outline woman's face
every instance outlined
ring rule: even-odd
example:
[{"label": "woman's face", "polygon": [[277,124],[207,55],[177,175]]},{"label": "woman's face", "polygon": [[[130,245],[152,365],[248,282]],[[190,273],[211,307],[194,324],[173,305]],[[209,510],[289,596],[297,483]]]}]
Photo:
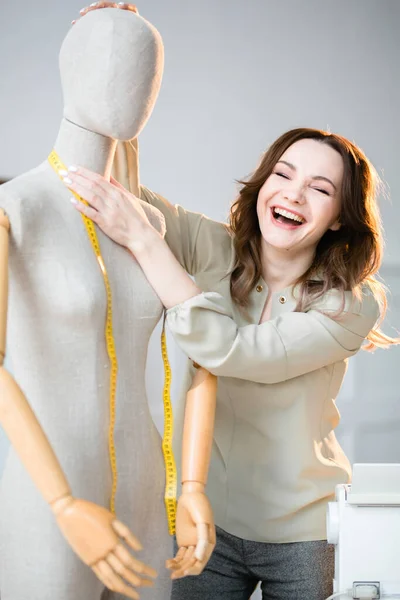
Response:
[{"label": "woman's face", "polygon": [[257,212],[263,243],[276,249],[297,253],[305,250],[314,251],[319,241],[328,229],[337,230],[341,226],[338,221],[341,200],[340,195],[344,169],[342,157],[332,148],[326,144],[310,139],[304,139],[295,143],[287,149],[276,164],[271,174],[260,189],[257,202]]}]

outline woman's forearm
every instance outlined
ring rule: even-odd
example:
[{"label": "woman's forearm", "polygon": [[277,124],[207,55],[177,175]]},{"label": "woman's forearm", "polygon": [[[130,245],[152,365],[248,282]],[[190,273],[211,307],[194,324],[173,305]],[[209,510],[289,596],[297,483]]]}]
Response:
[{"label": "woman's forearm", "polygon": [[140,241],[132,241],[128,247],[140,265],[146,277],[163,304],[168,309],[189,299],[201,293],[201,291],[182,267],[175,257],[165,241],[152,227],[146,227],[143,233],[140,237]]}]

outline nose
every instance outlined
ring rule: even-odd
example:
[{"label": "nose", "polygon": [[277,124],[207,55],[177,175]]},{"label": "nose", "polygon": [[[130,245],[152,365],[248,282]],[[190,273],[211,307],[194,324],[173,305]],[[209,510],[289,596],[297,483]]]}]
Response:
[{"label": "nose", "polygon": [[290,186],[285,187],[283,195],[285,199],[295,204],[300,204],[300,205],[304,204],[305,200],[304,188],[300,185],[293,184]]}]

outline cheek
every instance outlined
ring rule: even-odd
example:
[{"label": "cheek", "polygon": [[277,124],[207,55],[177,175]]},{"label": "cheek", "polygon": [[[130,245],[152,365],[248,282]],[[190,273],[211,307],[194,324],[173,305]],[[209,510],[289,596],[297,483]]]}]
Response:
[{"label": "cheek", "polygon": [[329,202],[320,203],[314,207],[313,218],[317,226],[318,230],[325,231],[331,227],[331,225],[337,221],[339,213],[339,210],[335,202],[327,201]]}]

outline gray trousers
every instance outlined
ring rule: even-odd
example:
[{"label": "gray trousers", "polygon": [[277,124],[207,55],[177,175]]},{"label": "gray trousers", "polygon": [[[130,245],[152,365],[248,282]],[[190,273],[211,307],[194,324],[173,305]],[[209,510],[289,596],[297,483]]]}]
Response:
[{"label": "gray trousers", "polygon": [[332,586],[334,574],[334,548],[325,541],[318,541],[276,544],[242,540],[217,527],[217,544],[209,563],[201,575],[177,580],[173,583],[171,600],[248,600],[260,581],[263,600],[324,600],[332,594]]}]

